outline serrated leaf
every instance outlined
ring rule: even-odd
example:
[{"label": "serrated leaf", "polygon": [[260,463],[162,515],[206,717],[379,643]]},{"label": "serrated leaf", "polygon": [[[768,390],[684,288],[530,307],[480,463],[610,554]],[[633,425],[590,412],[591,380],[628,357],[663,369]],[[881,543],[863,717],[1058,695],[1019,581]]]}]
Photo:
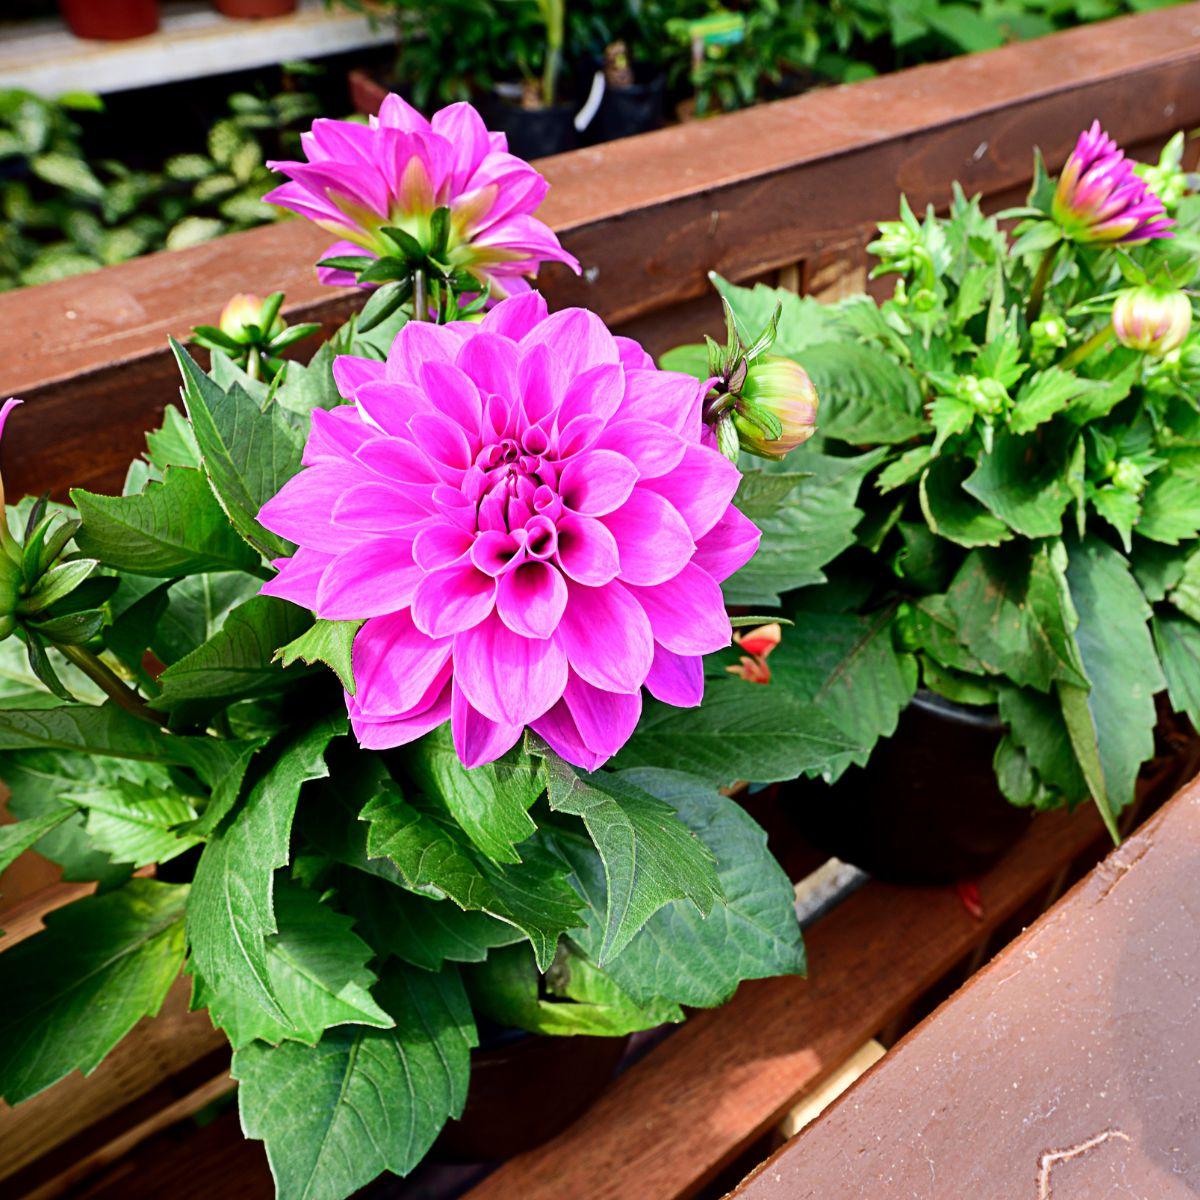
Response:
[{"label": "serrated leaf", "polygon": [[470,1051],[477,1043],[470,1007],[457,974],[449,970],[439,974],[395,967],[388,970],[376,991],[381,1003],[397,1022],[394,1029],[351,1028],[330,1030],[314,1048],[288,1041],[275,1049],[255,1043],[235,1053],[232,1073],[239,1083],[239,1107],[246,1136],[264,1141],[279,1195],[314,1200],[341,1200],[385,1171],[403,1176],[414,1168],[430,1147],[447,1118],[460,1116],[467,1093]]},{"label": "serrated leaf", "polygon": [[628,777],[602,771],[581,777],[570,765],[556,757],[547,759],[549,805],[554,810],[581,818],[603,862],[606,899],[602,938],[593,949],[597,965],[602,966],[620,953],[656,911],[674,900],[688,900],[705,916],[722,897],[713,856],[676,816],[668,805],[634,784]]},{"label": "serrated leaf", "polygon": [[135,878],[116,891],[85,898],[48,914],[45,929],[0,955],[0,987],[6,997],[0,1039],[0,1095],[11,1105],[32,1097],[76,1069],[88,1075],[141,1017],[156,1014],[184,959],[183,914],[189,887]]},{"label": "serrated leaf", "polygon": [[1056,681],[1087,688],[1087,679],[1074,639],[1075,617],[1058,556],[1043,549],[1029,555],[1022,546],[998,551],[975,551],[966,558],[947,594],[947,605],[955,618],[963,641],[989,672],[1006,676],[1016,684],[1047,692]]},{"label": "serrated leaf", "polygon": [[159,780],[136,781],[121,777],[84,789],[70,791],[63,797],[87,812],[86,827],[95,845],[115,860],[137,867],[170,860],[197,843],[199,838],[176,832],[175,827],[193,819],[196,813],[187,799],[173,789],[164,772]]},{"label": "serrated leaf", "polygon": [[1185,713],[1195,728],[1200,728],[1200,627],[1192,619],[1169,613],[1159,613],[1152,618],[1151,626],[1156,648],[1166,679],[1169,698],[1175,711]]},{"label": "serrated leaf", "polygon": [[1093,381],[1085,380],[1057,366],[1052,366],[1035,374],[1023,384],[1018,392],[1009,416],[1009,428],[1013,434],[1027,434],[1064,409],[1077,397],[1085,393],[1092,387]]},{"label": "serrated leaf", "polygon": [[527,811],[544,790],[540,771],[528,755],[516,748],[495,761],[468,770],[459,759],[448,722],[424,737],[413,746],[406,763],[419,788],[442,803],[479,850],[495,863],[520,863],[521,856],[516,846],[531,836],[537,828]]},{"label": "serrated leaf", "polygon": [[343,688],[352,695],[356,692],[352,670],[352,652],[354,639],[363,621],[339,621],[318,619],[306,630],[286,645],[282,646],[275,652],[274,659],[286,669],[299,661],[311,666],[319,662],[333,670]]},{"label": "serrated leaf", "polygon": [[1032,539],[1060,536],[1062,530],[1062,516],[1073,495],[1066,477],[1072,446],[1061,438],[1045,438],[1040,435],[1019,437],[1000,431],[990,452],[982,455],[974,471],[963,483],[963,488],[1015,532]]},{"label": "serrated leaf", "polygon": [[1175,545],[1195,539],[1200,532],[1200,475],[1190,474],[1178,469],[1165,469],[1151,475],[1142,499],[1141,512],[1136,524],[1136,533],[1157,542]]},{"label": "serrated leaf", "polygon": [[972,496],[963,490],[963,484],[971,468],[969,463],[953,459],[936,459],[920,477],[919,496],[922,511],[931,532],[965,547],[995,546],[1012,537],[1010,529]]},{"label": "serrated leaf", "polygon": [[146,433],[147,457],[152,465],[162,472],[172,466],[183,466],[197,469],[201,467],[201,459],[194,433],[176,405],[167,405],[164,411],[162,424],[159,429]]},{"label": "serrated leaf", "polygon": [[142,494],[112,498],[73,488],[71,496],[84,522],[76,540],[82,552],[118,570],[161,578],[170,578],[210,571],[253,571],[259,567],[259,556],[236,535],[215,499],[203,475],[195,469],[177,467],[168,469],[162,483],[151,482]]},{"label": "serrated leaf", "polygon": [[368,823],[367,853],[373,858],[386,857],[399,869],[408,887],[418,891],[435,889],[463,908],[483,911],[519,929],[530,940],[540,967],[545,970],[552,961],[560,935],[579,924],[579,901],[558,865],[534,847],[528,849],[520,865],[497,866],[478,853],[461,829],[443,812],[405,800],[396,787],[386,785],[362,810],[361,819]]},{"label": "serrated leaf", "polygon": [[1044,694],[1031,689],[1008,685],[999,687],[998,698],[1000,714],[1015,742],[1022,748],[1039,777],[1050,787],[1072,804],[1088,797],[1088,786],[1080,768],[1065,721],[1060,701],[1056,693]]},{"label": "serrated leaf", "polygon": [[22,853],[31,848],[47,834],[56,829],[77,811],[71,806],[65,804],[40,815],[0,826],[0,873],[4,872]]},{"label": "serrated leaf", "polygon": [[741,781],[772,782],[793,779],[804,773],[820,774],[845,755],[859,750],[854,740],[831,723],[815,706],[802,704],[783,687],[750,683],[730,677],[707,680],[703,704],[698,709],[683,709],[647,700],[637,729],[612,762],[613,768],[658,767],[683,771],[722,787]]},{"label": "serrated leaf", "polygon": [[205,374],[177,341],[171,342],[184,382],[184,401],[211,486],[235,530],[251,545],[272,559],[291,553],[291,545],[259,524],[257,516],[263,505],[300,469],[304,436],[285,419],[282,410],[274,403],[263,409],[251,396],[236,384],[227,392]]},{"label": "serrated leaf", "polygon": [[744,472],[736,494],[734,502],[744,515],[757,524],[776,515],[807,476],[801,472],[773,472],[758,470]]},{"label": "serrated leaf", "polygon": [[157,708],[191,719],[222,707],[234,700],[266,695],[283,690],[290,682],[274,662],[277,649],[293,640],[312,619],[307,612],[290,603],[273,597],[256,595],[230,612],[219,631],[200,646],[168,667],[159,677],[161,691],[154,701]]},{"label": "serrated leaf", "polygon": [[236,993],[260,1007],[273,1020],[284,1023],[289,1019],[273,993],[267,961],[266,939],[277,931],[273,901],[273,873],[288,862],[292,821],[303,784],[328,775],[324,756],[330,741],[344,731],[344,719],[325,718],[284,746],[273,766],[257,781],[235,818],[211,837],[197,866],[187,917],[188,939],[196,969],[210,991],[222,997]]},{"label": "serrated leaf", "polygon": [[1166,686],[1148,626],[1151,612],[1122,555],[1102,541],[1092,538],[1069,547],[1066,577],[1078,619],[1075,639],[1091,690],[1074,696],[1074,713],[1063,707],[1085,775],[1089,773],[1080,748],[1096,744],[1103,777],[1104,795],[1092,794],[1115,840],[1117,814],[1132,801],[1139,767],[1154,754],[1155,694]]},{"label": "serrated leaf", "polygon": [[253,597],[262,585],[260,579],[240,572],[219,572],[192,576],[174,583],[169,590],[169,604],[151,635],[151,646],[157,656],[166,664],[172,664],[193,651],[217,633],[233,609]]},{"label": "serrated leaf", "polygon": [[[620,778],[668,803],[716,858],[717,874],[724,898],[705,919],[692,905],[676,900],[655,914],[622,953],[606,965],[605,972],[636,1002],[644,1005],[659,997],[690,1007],[713,1007],[727,1001],[742,980],[806,972],[804,949],[794,910],[794,893],[789,879],[768,850],[766,834],[738,804],[686,773],[650,768],[625,772]],[[594,958],[603,940],[607,902],[603,872],[583,839],[554,832],[556,844],[572,865],[575,882],[588,902],[586,930],[572,936]]]},{"label": "serrated leaf", "polygon": [[331,909],[312,890],[286,880],[277,880],[274,891],[275,916],[280,931],[266,938],[266,960],[273,993],[288,1019],[279,1023],[235,988],[217,995],[198,976],[192,1007],[207,1007],[213,1022],[224,1030],[236,1051],[256,1039],[276,1045],[287,1039],[315,1046],[326,1029],[344,1025],[362,1025],[390,1029],[395,1021],[373,1000],[370,991],[377,978],[367,966],[372,949],[352,931],[352,919]]}]

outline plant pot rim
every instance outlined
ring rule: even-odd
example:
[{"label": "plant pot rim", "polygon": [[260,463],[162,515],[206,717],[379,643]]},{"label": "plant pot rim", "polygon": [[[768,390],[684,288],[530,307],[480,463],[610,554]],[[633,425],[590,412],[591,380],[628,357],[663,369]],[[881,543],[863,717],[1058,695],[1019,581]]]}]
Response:
[{"label": "plant pot rim", "polygon": [[982,706],[967,705],[949,699],[923,687],[917,689],[910,703],[955,723],[993,731],[1001,731],[1005,726],[995,705]]}]

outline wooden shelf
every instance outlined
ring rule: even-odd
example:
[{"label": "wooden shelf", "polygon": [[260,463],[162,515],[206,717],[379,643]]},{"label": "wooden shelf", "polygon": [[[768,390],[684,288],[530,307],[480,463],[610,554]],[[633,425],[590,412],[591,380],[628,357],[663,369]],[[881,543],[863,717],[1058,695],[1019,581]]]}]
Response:
[{"label": "wooden shelf", "polygon": [[22,88],[50,98],[75,90],[104,94],[264,66],[292,59],[315,58],[390,42],[393,35],[385,23],[373,28],[365,16],[326,10],[324,0],[300,0],[297,13],[286,17],[258,21],[234,20],[220,15],[205,0],[189,0],[164,6],[160,31],[148,37],[118,42],[77,39],[60,20],[47,19],[0,26],[0,88]]}]

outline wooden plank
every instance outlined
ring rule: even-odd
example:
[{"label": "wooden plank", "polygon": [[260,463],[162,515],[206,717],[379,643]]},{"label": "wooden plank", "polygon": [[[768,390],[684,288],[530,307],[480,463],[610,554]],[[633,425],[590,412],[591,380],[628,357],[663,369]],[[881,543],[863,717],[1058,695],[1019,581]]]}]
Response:
[{"label": "wooden plank", "polygon": [[[544,273],[544,288],[554,305],[582,303],[662,349],[655,322],[673,307],[704,296],[711,268],[739,280],[823,256],[892,214],[902,190],[916,203],[945,202],[951,178],[989,195],[1028,181],[1032,146],[1040,143],[1052,164],[1061,162],[1079,129],[1099,114],[1117,138],[1134,147],[1200,122],[1200,0],[966,58],[915,69],[544,160],[539,164],[553,186],[543,213],[586,268],[580,280],[554,265]],[[305,222],[289,221],[183,251],[154,255],[89,275],[0,296],[0,395],[20,394],[39,405],[40,421],[14,421],[4,443],[6,479],[14,493],[83,484],[113,486],[176,384],[164,341],[214,317],[233,291],[286,289],[291,319],[341,320],[360,296],[316,285],[311,265],[329,238]],[[52,463],[37,453],[50,431],[58,451]]]},{"label": "wooden plank", "polygon": [[1200,1141],[1195,1117],[1200,1104],[1200,1020],[1200,915],[1194,903],[1200,868],[1200,783],[1186,789],[888,1055],[818,1120],[754,1173],[735,1194],[741,1200],[897,1200],[912,1197],[1029,1197],[1033,1200],[1091,1200],[1118,1195],[1160,1200],[1192,1200],[1200,1190]]},{"label": "wooden plank", "polygon": [[469,1194],[469,1200],[550,1200],[569,1195],[574,1200],[673,1200],[695,1194],[863,1044],[932,985],[1103,834],[1091,808],[1070,815],[1055,813],[1039,818],[1019,844],[980,883],[986,915],[981,923],[970,918],[952,889],[905,888],[870,882],[821,920],[807,933],[810,979],[773,979],[745,984],[726,1007],[699,1014],[616,1081],[582,1119],[550,1143],[504,1164]]}]

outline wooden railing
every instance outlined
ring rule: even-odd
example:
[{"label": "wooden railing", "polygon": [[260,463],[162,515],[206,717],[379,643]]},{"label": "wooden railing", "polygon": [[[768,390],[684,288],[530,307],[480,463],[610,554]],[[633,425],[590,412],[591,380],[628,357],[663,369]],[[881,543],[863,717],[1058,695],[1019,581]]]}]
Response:
[{"label": "wooden railing", "polygon": [[[552,187],[543,213],[584,266],[580,279],[557,267],[545,271],[543,285],[554,305],[585,304],[656,352],[714,326],[716,311],[706,283],[710,269],[737,280],[766,277],[809,293],[830,294],[863,286],[865,244],[876,220],[893,216],[902,191],[917,206],[946,203],[952,179],[998,203],[1016,198],[1030,177],[1031,149],[1039,144],[1052,167],[1061,163],[1079,130],[1098,115],[1116,138],[1134,150],[1147,150],[1175,130],[1200,124],[1200,5],[1193,3],[1055,35],[1046,39],[837,88],[542,161]],[[89,275],[0,296],[0,395],[17,394],[36,404],[40,420],[14,421],[2,454],[6,480],[14,490],[116,485],[147,426],[176,389],[165,337],[214,319],[233,292],[286,290],[292,318],[340,322],[359,297],[317,285],[311,266],[330,238],[303,221],[232,235],[186,251],[158,254]]]},{"label": "wooden railing", "polygon": [[[555,267],[542,280],[553,305],[585,304],[656,352],[717,325],[706,273],[713,269],[738,281],[763,279],[826,298],[865,286],[865,243],[876,221],[893,216],[902,191],[917,206],[946,203],[953,178],[994,206],[1016,200],[1029,180],[1032,146],[1040,145],[1053,169],[1095,115],[1131,150],[1147,153],[1178,128],[1200,126],[1200,2],[798,98],[542,162],[553,187],[544,214],[585,267],[580,279]],[[841,1055],[906,1011],[955,963],[981,954],[1006,917],[1051,891],[1097,833],[1087,813],[1044,821],[1021,857],[1004,862],[984,891],[990,917],[974,925],[953,899],[870,886],[813,933],[814,982],[776,981],[747,986],[728,1010],[703,1015],[623,1076],[595,1122],[503,1170],[479,1195],[561,1195],[562,1162],[577,1161],[575,1196],[689,1197],[731,1168],[788,1106],[828,1075]],[[159,254],[79,278],[0,296],[0,396],[22,394],[30,405],[8,426],[1,458],[8,495],[78,485],[115,487],[176,383],[165,340],[213,318],[232,292],[286,290],[290,318],[340,322],[361,296],[318,286],[311,266],[329,238],[302,221],[232,236],[188,251]],[[152,1135],[229,1085],[204,1015],[184,1013],[181,992],[164,1018],[138,1027],[133,1045],[89,1080],[75,1077],[25,1110],[0,1111],[0,1195],[65,1195],[109,1161],[113,1195],[186,1195],[188,1179],[211,1186],[214,1164],[193,1171],[170,1134]],[[19,937],[78,885],[55,884],[31,857],[0,883],[0,927]],[[128,1191],[133,1148],[146,1138],[174,1174],[155,1191]],[[228,1169],[241,1160],[211,1126],[204,1136]],[[221,1193],[247,1197],[264,1193],[243,1187]],[[261,1172],[261,1147],[245,1150]]]}]

